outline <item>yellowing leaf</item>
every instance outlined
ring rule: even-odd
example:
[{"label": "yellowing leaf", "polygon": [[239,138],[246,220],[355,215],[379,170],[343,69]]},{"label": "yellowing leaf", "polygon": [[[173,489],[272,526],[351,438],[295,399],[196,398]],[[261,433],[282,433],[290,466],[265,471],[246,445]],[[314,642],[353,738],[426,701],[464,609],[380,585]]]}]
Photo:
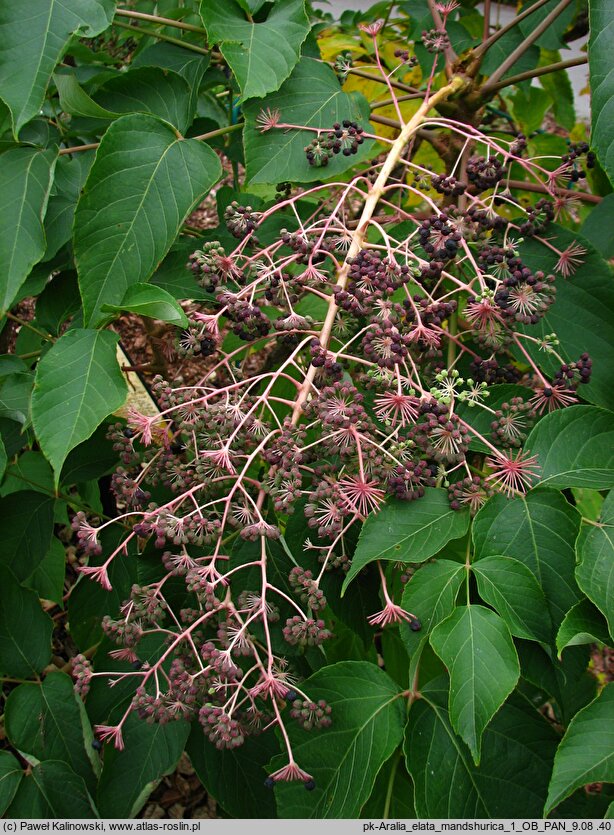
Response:
[{"label": "yellowing leaf", "polygon": [[350,52],[354,55],[365,55],[367,53],[363,46],[350,36],[339,33],[333,34],[326,34],[318,39],[318,44],[323,61],[329,61],[333,60],[341,53],[346,52]]}]

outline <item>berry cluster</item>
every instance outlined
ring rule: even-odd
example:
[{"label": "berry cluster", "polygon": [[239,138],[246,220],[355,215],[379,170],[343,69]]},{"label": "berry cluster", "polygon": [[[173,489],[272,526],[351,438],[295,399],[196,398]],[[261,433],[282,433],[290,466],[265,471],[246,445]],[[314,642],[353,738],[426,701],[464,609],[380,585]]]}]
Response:
[{"label": "berry cluster", "polygon": [[360,145],[364,142],[363,128],[356,123],[345,119],[342,123],[335,123],[332,130],[325,136],[320,134],[305,147],[306,158],[310,165],[317,167],[325,167],[333,156],[340,153],[344,156],[350,156],[356,154]]}]

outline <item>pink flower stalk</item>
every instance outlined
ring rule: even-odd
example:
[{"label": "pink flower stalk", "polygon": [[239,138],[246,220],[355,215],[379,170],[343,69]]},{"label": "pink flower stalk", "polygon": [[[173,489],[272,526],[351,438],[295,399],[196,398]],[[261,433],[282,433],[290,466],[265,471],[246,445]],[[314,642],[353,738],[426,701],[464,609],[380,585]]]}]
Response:
[{"label": "pink flower stalk", "polygon": [[123,750],[124,746],[121,725],[116,726],[100,725],[96,725],[94,728],[95,733],[102,742],[111,742],[117,750]]},{"label": "pink flower stalk", "polygon": [[554,270],[565,278],[567,278],[575,273],[577,269],[584,262],[584,257],[587,253],[587,249],[578,244],[574,241],[561,253],[557,262],[554,267]]},{"label": "pink flower stalk", "polygon": [[358,28],[363,32],[368,35],[375,38],[379,34],[383,27],[385,22],[384,19],[379,19],[372,23],[359,23]]},{"label": "pink flower stalk", "polygon": [[469,302],[464,311],[464,316],[471,324],[476,326],[480,330],[492,334],[501,322],[501,314],[500,310],[489,298]]},{"label": "pink flower stalk", "polygon": [[409,334],[409,341],[414,342],[421,341],[427,345],[435,348],[439,347],[441,340],[440,335],[435,331],[425,326],[420,322]]},{"label": "pink flower stalk", "polygon": [[263,133],[275,128],[279,124],[281,117],[280,111],[278,109],[272,110],[269,108],[261,110],[256,119],[258,130]]},{"label": "pink flower stalk", "polygon": [[219,334],[218,317],[214,315],[200,313],[199,311],[196,311],[191,314],[191,318],[204,325],[205,329],[214,336],[218,338]]},{"label": "pink flower stalk", "polygon": [[376,486],[380,483],[376,480],[368,481],[358,475],[339,480],[340,495],[345,500],[352,510],[365,517],[372,511],[376,511],[385,498],[385,492]]},{"label": "pink flower stalk", "polygon": [[454,0],[447,0],[447,2],[440,2],[436,4],[436,9],[444,18],[460,7],[460,4]]},{"label": "pink flower stalk", "polygon": [[215,470],[224,471],[232,474],[236,474],[236,470],[230,457],[229,450],[225,447],[221,447],[220,449],[214,450],[208,450],[201,453],[201,458],[210,460],[212,465]]},{"label": "pink flower stalk", "polygon": [[80,573],[91,578],[93,580],[99,583],[106,591],[112,591],[112,586],[108,576],[106,564],[99,566],[82,566],[77,569]]},{"label": "pink flower stalk", "polygon": [[132,663],[136,662],[138,658],[137,654],[133,650],[129,648],[120,648],[122,649],[113,650],[108,653],[109,657],[113,658],[115,660],[126,661]]},{"label": "pink flower stalk", "polygon": [[305,783],[308,783],[313,780],[312,776],[300,768],[295,762],[291,761],[290,763],[277,771],[269,775],[268,781],[274,782],[280,782],[301,781]]},{"label": "pink flower stalk", "polygon": [[539,414],[543,414],[545,410],[552,411],[559,408],[563,408],[578,402],[575,392],[571,389],[566,389],[557,384],[552,386],[544,386],[535,390],[535,395],[529,400],[533,407]]},{"label": "pink flower stalk", "polygon": [[141,442],[145,447],[152,443],[152,418],[142,414],[132,407],[128,411],[127,419],[128,425],[140,438]]},{"label": "pink flower stalk", "polygon": [[518,450],[515,456],[510,452],[506,455],[499,453],[487,458],[487,463],[494,471],[485,479],[486,483],[491,481],[501,489],[509,497],[513,497],[516,493],[524,494],[532,485],[533,481],[537,478],[540,469],[537,456],[526,456],[522,450]]},{"label": "pink flower stalk", "polygon": [[281,679],[276,675],[274,671],[264,671],[261,675],[260,679],[248,692],[253,699],[258,696],[271,699],[284,699],[288,690],[288,685],[287,681]]},{"label": "pink flower stalk", "polygon": [[398,623],[404,621],[410,623],[419,623],[418,617],[406,611],[401,607],[393,602],[392,600],[388,600],[383,610],[373,614],[366,619],[371,626],[386,626],[391,623]]},{"label": "pink flower stalk", "polygon": [[418,410],[419,400],[415,397],[401,393],[389,392],[374,399],[374,411],[379,418],[384,421],[389,421],[393,424],[400,423],[404,426],[409,423],[414,423],[419,414]]}]

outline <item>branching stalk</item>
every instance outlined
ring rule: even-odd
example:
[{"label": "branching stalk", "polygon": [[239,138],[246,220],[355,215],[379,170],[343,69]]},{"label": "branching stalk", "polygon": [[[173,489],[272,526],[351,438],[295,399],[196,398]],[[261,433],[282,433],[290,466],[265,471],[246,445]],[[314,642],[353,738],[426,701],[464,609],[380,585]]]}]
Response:
[{"label": "branching stalk", "polygon": [[[454,76],[450,82],[431,96],[428,100],[424,101],[414,116],[405,124],[390,150],[377,178],[370,189],[363,208],[357,229],[352,233],[350,246],[345,260],[338,274],[336,286],[342,289],[346,286],[351,261],[362,248],[369,224],[379,200],[383,193],[389,177],[401,157],[405,147],[433,107],[462,90],[467,84],[466,79],[460,76]],[[293,412],[292,419],[293,424],[298,424],[302,411],[302,407],[308,397],[317,369],[311,365],[299,392]],[[332,295],[320,335],[320,342],[323,348],[327,350],[330,340],[333,326],[338,310]]]}]

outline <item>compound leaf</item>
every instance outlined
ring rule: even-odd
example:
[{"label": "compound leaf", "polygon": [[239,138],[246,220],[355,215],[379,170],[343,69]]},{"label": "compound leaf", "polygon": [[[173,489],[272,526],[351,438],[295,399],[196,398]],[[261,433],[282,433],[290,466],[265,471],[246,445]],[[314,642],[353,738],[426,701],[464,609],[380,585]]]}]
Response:
[{"label": "compound leaf", "polygon": [[300,58],[300,48],[310,30],[309,22],[305,13],[304,0],[277,0],[264,22],[255,22],[247,19],[238,3],[232,0],[220,3],[215,0],[201,0],[200,12],[211,43],[221,43],[221,51],[237,78],[244,98],[261,97],[278,89],[288,77]]},{"label": "compound leaf", "polygon": [[40,151],[33,148],[19,147],[0,155],[0,177],[3,183],[0,200],[0,258],[3,265],[0,283],[0,312],[9,309],[32,268],[45,255],[46,243],[43,222],[51,187],[53,171],[57,154],[55,150]]},{"label": "compound leaf", "polygon": [[15,139],[23,126],[40,112],[50,78],[72,35],[76,32],[89,38],[97,35],[110,25],[115,11],[115,0],[31,0],[25,5],[11,2],[0,4],[0,30],[2,34],[2,49],[0,53],[0,97],[8,105],[11,114]]},{"label": "compound leaf", "polygon": [[614,491],[610,491],[603,504],[599,522],[595,525],[583,525],[576,546],[579,562],[576,571],[576,577],[579,587],[597,607],[607,619],[610,634],[614,636]]},{"label": "compound leaf", "polygon": [[84,310],[84,321],[87,326],[100,324],[105,318],[100,309],[103,304],[120,304],[129,285],[148,280],[174,241],[186,216],[222,174],[220,163],[214,151],[201,141],[179,139],[172,127],[150,115],[135,114],[122,117],[112,124],[103,137],[75,213],[74,249]]},{"label": "compound leaf", "polygon": [[559,488],[580,487],[604,489],[614,486],[614,413],[595,407],[578,405],[546,415],[531,432],[526,442],[526,449],[538,457],[541,484]]},{"label": "compound leaf", "polygon": [[[304,685],[312,700],[325,699],[332,708],[333,725],[326,733],[327,746],[322,746],[322,738],[293,725],[289,730],[296,760],[315,780],[316,786],[312,792],[306,792],[302,784],[277,784],[275,790],[280,818],[350,818],[358,816],[361,808],[371,794],[378,771],[402,740],[405,710],[400,697],[400,689],[386,673],[373,664],[358,662],[341,662],[319,670]],[[284,755],[273,760],[273,770],[283,766],[287,761]]]},{"label": "compound leaf", "polygon": [[568,504],[563,495],[553,490],[539,488],[531,491],[525,496],[508,499],[501,495],[495,496],[486,503],[475,517],[472,532],[478,561],[488,556],[509,556],[524,563],[535,576],[545,595],[553,625],[557,629],[566,613],[581,598],[574,576],[576,558],[573,544],[578,534],[580,519],[576,510]]},{"label": "compound leaf", "polygon": [[48,351],[38,365],[32,401],[32,415],[34,430],[43,451],[54,469],[57,484],[62,466],[69,452],[92,434],[105,417],[123,405],[127,390],[126,383],[119,368],[116,357],[117,335],[108,331],[82,330],[68,330]]},{"label": "compound leaf", "polygon": [[367,564],[376,560],[389,560],[416,563],[424,561],[440,551],[449,541],[464,536],[469,524],[469,511],[453,511],[450,507],[446,490],[439,488],[427,488],[423,497],[418,501],[409,503],[399,500],[391,500],[379,512],[369,515],[362,528],[352,563],[345,580],[343,590]]},{"label": "compound leaf", "polygon": [[450,678],[449,706],[451,722],[456,731],[468,745],[476,765],[480,762],[481,740],[484,730],[516,685],[520,672],[519,662],[511,636],[505,622],[493,611],[481,606],[469,605],[456,608],[452,615],[435,627],[430,637],[430,644],[449,670]]},{"label": "compound leaf", "polygon": [[614,782],[614,683],[605,687],[596,699],[577,713],[571,722],[557,750],[544,815],[579,787],[596,782]]}]

